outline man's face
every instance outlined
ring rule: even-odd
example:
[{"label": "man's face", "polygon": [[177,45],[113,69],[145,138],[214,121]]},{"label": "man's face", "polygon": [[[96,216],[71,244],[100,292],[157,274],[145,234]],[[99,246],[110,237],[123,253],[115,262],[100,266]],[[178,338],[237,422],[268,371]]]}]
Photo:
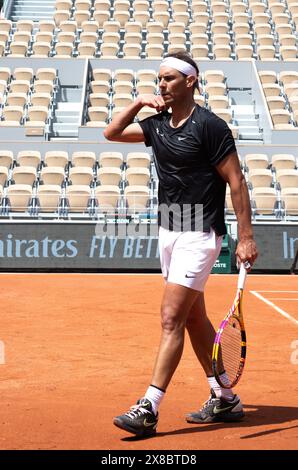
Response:
[{"label": "man's face", "polygon": [[160,93],[167,107],[171,106],[173,102],[178,102],[183,101],[186,95],[190,92],[191,88],[187,86],[188,78],[177,70],[173,68],[166,66],[162,66],[160,69],[158,78],[159,80],[159,85]]}]

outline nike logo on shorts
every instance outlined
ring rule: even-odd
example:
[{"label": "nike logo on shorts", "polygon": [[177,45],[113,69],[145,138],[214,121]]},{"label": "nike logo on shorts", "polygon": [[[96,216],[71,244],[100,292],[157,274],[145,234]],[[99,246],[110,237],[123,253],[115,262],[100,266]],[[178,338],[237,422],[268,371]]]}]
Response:
[{"label": "nike logo on shorts", "polygon": [[195,275],[191,275],[185,274],[185,278],[194,278],[197,276]]}]

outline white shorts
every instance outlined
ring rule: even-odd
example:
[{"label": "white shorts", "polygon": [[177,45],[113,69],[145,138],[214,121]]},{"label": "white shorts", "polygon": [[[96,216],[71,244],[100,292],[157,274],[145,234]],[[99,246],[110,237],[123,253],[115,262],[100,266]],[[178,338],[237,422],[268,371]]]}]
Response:
[{"label": "white shorts", "polygon": [[162,273],[166,281],[184,286],[199,291],[203,292],[205,284],[221,250],[222,236],[217,236],[212,228],[210,233],[198,231],[175,232],[159,227],[159,249]]}]

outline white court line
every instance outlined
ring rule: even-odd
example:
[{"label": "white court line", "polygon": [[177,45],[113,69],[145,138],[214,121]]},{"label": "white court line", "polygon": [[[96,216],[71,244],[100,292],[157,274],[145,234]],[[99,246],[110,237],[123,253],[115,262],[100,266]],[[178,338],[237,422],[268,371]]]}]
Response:
[{"label": "white court line", "polygon": [[265,303],[267,304],[273,308],[279,313],[286,318],[291,321],[295,324],[298,325],[298,321],[286,312],[277,306],[272,302],[264,297],[256,291],[250,291],[250,292]]},{"label": "white court line", "polygon": [[274,293],[297,293],[298,295],[298,291],[296,290],[258,290],[257,292]]},{"label": "white court line", "polygon": [[266,299],[271,300],[279,300],[284,301],[282,300],[291,301],[298,301],[298,298],[285,298],[281,297],[283,298],[277,297],[270,297]]}]

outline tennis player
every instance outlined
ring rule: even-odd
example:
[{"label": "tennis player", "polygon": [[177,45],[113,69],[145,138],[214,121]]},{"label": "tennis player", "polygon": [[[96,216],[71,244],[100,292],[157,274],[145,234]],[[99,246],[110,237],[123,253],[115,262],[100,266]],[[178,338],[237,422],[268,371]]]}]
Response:
[{"label": "tennis player", "polygon": [[[185,51],[178,51],[167,56],[160,64],[159,77],[160,95],[139,95],[134,102],[117,115],[105,129],[104,134],[107,140],[125,142],[142,142],[152,147],[159,180],[159,245],[162,273],[166,281],[161,308],[161,339],[151,382],[144,396],[127,412],[114,418],[114,425],[138,436],[155,435],[158,419],[158,410],[168,386],[181,358],[184,344],[185,329],[187,329],[193,349],[205,372],[211,389],[211,394],[200,410],[186,416],[187,422],[204,423],[223,421],[237,421],[243,418],[244,414],[240,399],[232,390],[221,388],[213,376],[211,360],[215,331],[206,313],[204,298],[204,286],[221,249],[222,238],[226,233],[224,214],[226,183],[230,186],[232,201],[238,223],[239,241],[236,251],[238,261],[247,262],[252,266],[257,256],[257,250],[252,231],[250,202],[246,183],[241,171],[233,137],[227,123],[208,110],[197,105],[194,100],[194,92],[198,84],[199,71],[197,65]],[[155,108],[158,114],[133,124],[135,117],[144,106]],[[225,380],[224,370],[220,379]]]}]

